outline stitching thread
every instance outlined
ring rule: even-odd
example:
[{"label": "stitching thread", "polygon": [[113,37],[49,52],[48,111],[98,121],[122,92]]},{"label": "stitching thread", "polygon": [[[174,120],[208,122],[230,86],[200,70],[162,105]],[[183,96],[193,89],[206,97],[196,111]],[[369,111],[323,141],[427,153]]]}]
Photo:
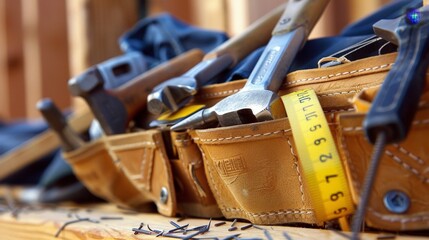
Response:
[{"label": "stitching thread", "polygon": [[419,178],[425,183],[429,183],[429,179],[421,175],[421,173],[416,169],[412,167],[406,163],[404,162],[398,157],[391,152],[387,150],[385,152],[386,156],[387,155],[393,159],[395,161],[401,165],[402,167],[411,172]]},{"label": "stitching thread", "polygon": [[315,211],[311,210],[301,210],[295,209],[297,210],[292,209],[288,210],[278,211],[263,213],[253,213],[245,211],[241,209],[235,208],[225,208],[225,211],[230,212],[240,212],[244,213],[253,217],[265,217],[281,215],[313,215]]},{"label": "stitching thread", "polygon": [[[363,129],[362,127],[358,126],[354,127],[345,127],[341,129],[346,132],[357,131],[362,131]],[[424,125],[429,124],[429,119],[424,119],[422,120],[413,121],[412,123],[414,125]]]},{"label": "stitching thread", "polygon": [[235,89],[231,90],[228,90],[219,92],[209,93],[202,94],[201,97],[206,98],[215,97],[225,95],[229,95],[237,92],[241,89]]},{"label": "stitching thread", "polygon": [[304,199],[304,195],[302,179],[298,166],[298,161],[297,157],[294,152],[291,144],[290,141],[289,137],[287,137],[287,142],[289,146],[290,150],[290,151],[293,157],[294,163],[295,168],[298,175],[298,178],[300,186],[301,198],[303,206],[305,206]]},{"label": "stitching thread", "polygon": [[375,215],[376,217],[386,221],[393,222],[407,223],[411,222],[415,222],[420,221],[429,220],[429,216],[420,216],[407,218],[399,217],[386,216],[383,214],[370,207],[368,209],[372,211],[369,211]]},{"label": "stitching thread", "polygon": [[[215,142],[220,141],[233,140],[251,138],[256,138],[261,137],[268,136],[288,131],[289,130],[278,130],[278,131],[263,133],[251,135],[238,136],[232,137],[219,138],[211,139],[205,139],[197,138],[202,142]],[[195,139],[197,139],[196,137]]]},{"label": "stitching thread", "polygon": [[419,164],[424,165],[425,161],[419,157],[410,152],[403,147],[398,144],[394,144],[392,145],[396,148],[401,152],[405,154],[411,158],[412,159],[419,163]]},{"label": "stitching thread", "polygon": [[350,171],[349,171],[353,180],[352,183],[355,190],[355,192],[360,192],[358,191],[360,188],[360,183],[358,182],[358,178],[355,165],[354,165],[352,160],[351,159],[347,144],[344,136],[342,134],[341,136],[341,149],[343,149],[343,152],[345,156],[347,162],[350,169]]},{"label": "stitching thread", "polygon": [[286,82],[283,86],[291,85],[297,83],[310,81],[314,81],[322,79],[328,79],[334,77],[350,75],[356,73],[360,73],[368,71],[381,69],[389,67],[393,65],[393,63],[389,63],[391,64],[385,64],[378,66],[377,66],[370,68],[366,68],[350,71],[343,72],[341,73],[331,74],[324,76],[317,77],[311,78],[300,79],[293,81],[290,82]]}]

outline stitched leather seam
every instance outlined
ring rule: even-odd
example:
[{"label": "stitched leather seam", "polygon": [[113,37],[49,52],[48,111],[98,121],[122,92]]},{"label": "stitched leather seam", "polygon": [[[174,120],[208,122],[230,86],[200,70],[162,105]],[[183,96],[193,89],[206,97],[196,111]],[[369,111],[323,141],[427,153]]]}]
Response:
[{"label": "stitched leather seam", "polygon": [[425,221],[429,220],[429,216],[415,216],[417,217],[404,218],[403,216],[399,217],[389,216],[391,215],[386,216],[385,214],[381,213],[370,207],[368,208],[370,211],[370,212],[374,214],[376,217],[386,221],[393,222],[398,222],[405,223],[412,222]]},{"label": "stitched leather seam", "polygon": [[369,68],[365,68],[356,70],[349,71],[333,74],[329,74],[329,75],[311,78],[299,79],[294,81],[288,82],[286,82],[283,86],[291,85],[297,83],[311,81],[315,81],[323,79],[328,79],[333,77],[344,76],[350,75],[356,73],[360,73],[369,71],[373,71],[389,67],[393,65],[393,63],[389,63],[391,64],[386,64]]},{"label": "stitched leather seam", "polygon": [[344,136],[341,136],[341,149],[342,149],[349,167],[350,169],[349,173],[350,172],[352,179],[352,183],[355,190],[355,192],[359,192],[360,187],[360,183],[358,182],[358,178],[355,165],[354,165],[349,153],[347,144]]},{"label": "stitched leather seam", "polygon": [[365,87],[361,89],[346,91],[340,92],[336,92],[324,94],[317,94],[318,97],[328,97],[337,95],[350,94],[355,94],[360,92],[364,90],[375,88],[379,88],[380,87],[380,83],[376,83],[375,85]]},{"label": "stitched leather seam", "polygon": [[[346,127],[341,129],[346,132],[357,131],[363,131],[363,128],[359,126],[355,126],[357,127]],[[424,119],[422,120],[413,121],[412,124],[413,125],[424,125],[429,124],[429,119]]]},{"label": "stitched leather seam", "polygon": [[419,163],[419,164],[424,165],[424,160],[410,152],[403,147],[398,144],[394,144],[392,145],[396,148],[401,152],[408,156],[412,159]]},{"label": "stitched leather seam", "polygon": [[293,150],[289,137],[287,137],[287,142],[289,146],[291,154],[292,154],[294,160],[294,164],[296,171],[298,175],[298,179],[300,186],[301,198],[303,206],[305,205],[304,200],[304,195],[302,179],[299,169],[298,164],[298,159]]},{"label": "stitched leather seam", "polygon": [[276,134],[283,132],[289,131],[291,130],[279,130],[277,131],[264,133],[251,135],[238,136],[232,137],[221,138],[211,139],[206,139],[196,138],[194,139],[199,140],[202,142],[215,142],[220,141],[233,140],[251,138],[255,138],[268,136]]},{"label": "stitched leather seam", "polygon": [[123,150],[134,149],[144,147],[155,147],[155,144],[153,142],[149,141],[142,141],[144,142],[139,142],[128,144],[123,145],[111,146],[109,147],[114,151]]},{"label": "stitched leather seam", "polygon": [[[153,161],[150,161],[149,164],[148,169],[149,167],[148,176],[146,177],[147,181],[143,182],[143,187],[149,191],[151,191],[151,188],[149,183],[152,175],[153,167]],[[144,168],[146,167],[146,162],[148,161],[147,154],[147,148],[144,148],[143,159],[143,161],[141,165],[141,172],[144,172]]]},{"label": "stitched leather seam", "polygon": [[[221,196],[219,191],[217,187],[217,185],[215,181],[208,181],[211,189],[212,189],[212,192],[214,188],[214,195],[218,204],[222,204],[223,205],[218,207],[221,209],[226,209],[226,206],[219,196]],[[205,166],[210,176],[210,179],[214,180],[215,178],[214,179],[210,165],[211,164],[208,164]],[[200,146],[199,145],[204,162],[209,162],[209,159],[207,159],[206,155],[202,147]],[[218,198],[215,197],[218,196]],[[213,189],[212,188],[213,185]]]},{"label": "stitched leather seam", "polygon": [[312,215],[314,214],[313,210],[296,210],[292,209],[280,211],[271,212],[263,213],[252,213],[241,209],[235,208],[225,208],[225,211],[230,212],[242,212],[253,217],[264,217],[282,215]]},{"label": "stitched leather seam", "polygon": [[241,89],[235,89],[231,90],[223,91],[220,92],[208,93],[201,95],[201,97],[206,98],[215,97],[219,96],[230,95],[239,91]]},{"label": "stitched leather seam", "polygon": [[395,161],[401,165],[402,167],[411,172],[419,178],[425,183],[429,183],[429,179],[421,175],[421,173],[416,169],[412,167],[406,163],[404,162],[398,157],[391,152],[387,150],[384,152]]}]

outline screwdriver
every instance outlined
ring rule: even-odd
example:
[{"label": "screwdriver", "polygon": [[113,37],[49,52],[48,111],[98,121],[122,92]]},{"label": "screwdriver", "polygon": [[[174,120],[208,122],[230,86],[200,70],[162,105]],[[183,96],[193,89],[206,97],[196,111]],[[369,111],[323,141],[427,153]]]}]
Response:
[{"label": "screwdriver", "polygon": [[364,217],[367,204],[370,197],[370,193],[384,148],[386,144],[395,143],[405,139],[409,131],[410,127],[418,108],[420,98],[425,87],[426,73],[429,63],[429,5],[418,9],[408,9],[405,15],[396,19],[390,20],[381,20],[374,25],[374,30],[376,34],[398,45],[398,55],[394,65],[386,77],[363,123],[363,127],[367,138],[374,146],[372,158],[368,168],[362,190],[360,203],[352,224],[353,235],[352,239],[358,239],[358,233]]}]

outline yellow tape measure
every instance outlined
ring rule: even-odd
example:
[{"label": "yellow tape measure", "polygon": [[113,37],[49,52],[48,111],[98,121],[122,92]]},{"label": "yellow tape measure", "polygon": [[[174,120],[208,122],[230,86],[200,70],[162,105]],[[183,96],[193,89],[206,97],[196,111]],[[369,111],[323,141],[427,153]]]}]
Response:
[{"label": "yellow tape measure", "polygon": [[293,135],[305,181],[317,219],[323,221],[342,217],[350,214],[354,212],[354,207],[347,181],[336,146],[323,111],[314,90],[308,89],[289,94],[282,97],[283,102],[290,122]]}]

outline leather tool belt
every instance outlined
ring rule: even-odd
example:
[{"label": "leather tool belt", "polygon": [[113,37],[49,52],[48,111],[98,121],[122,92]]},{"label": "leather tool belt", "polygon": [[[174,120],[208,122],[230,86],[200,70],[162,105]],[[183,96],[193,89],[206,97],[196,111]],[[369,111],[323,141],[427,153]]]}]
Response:
[{"label": "leather tool belt", "polygon": [[[276,120],[235,126],[182,132],[167,132],[157,129],[105,137],[72,152],[64,154],[80,179],[94,194],[116,203],[135,208],[148,203],[155,203],[160,214],[171,216],[181,213],[189,216],[239,218],[246,219],[256,224],[276,224],[295,223],[324,224],[317,221],[303,180],[303,176],[288,119],[282,118]],[[373,97],[395,60],[397,54],[386,54],[332,67],[292,72],[287,76],[279,92],[280,96],[297,90],[310,88],[314,89],[324,110],[343,163],[355,205],[359,202],[361,188],[373,147],[366,141],[362,128],[362,122]],[[366,225],[376,228],[390,230],[420,230],[429,228],[429,143],[424,140],[429,133],[429,94],[425,93],[409,135],[404,142],[387,146],[379,170],[366,215]],[[196,97],[193,103],[211,106],[223,98],[236,92],[245,84],[243,80],[204,87]],[[386,206],[386,194],[399,191],[409,198],[409,207],[401,214]]]}]

